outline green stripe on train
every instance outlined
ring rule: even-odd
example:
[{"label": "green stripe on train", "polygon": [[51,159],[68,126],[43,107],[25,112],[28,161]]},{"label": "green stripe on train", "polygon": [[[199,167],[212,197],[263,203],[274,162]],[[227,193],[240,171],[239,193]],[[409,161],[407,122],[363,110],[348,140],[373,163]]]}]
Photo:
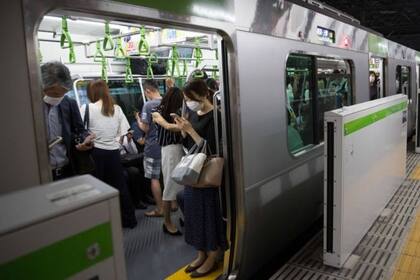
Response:
[{"label": "green stripe on train", "polygon": [[407,108],[407,102],[405,101],[400,103],[381,110],[360,118],[351,121],[344,124],[344,135],[348,135],[355,132],[376,122],[385,118],[390,115],[403,110]]},{"label": "green stripe on train", "polygon": [[[17,258],[10,262],[0,265],[0,279],[4,280],[51,279],[65,279],[82,271],[112,256],[113,252],[111,227],[110,223],[104,223],[93,228],[52,244],[23,256]],[[26,237],[30,239],[31,235]],[[8,252],[2,252],[4,255]]]}]

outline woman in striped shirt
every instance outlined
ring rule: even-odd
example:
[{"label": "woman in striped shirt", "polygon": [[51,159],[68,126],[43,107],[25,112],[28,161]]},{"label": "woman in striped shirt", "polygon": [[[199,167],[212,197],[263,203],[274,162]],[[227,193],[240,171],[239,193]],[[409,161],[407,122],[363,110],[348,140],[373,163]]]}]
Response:
[{"label": "woman in striped shirt", "polygon": [[171,221],[171,203],[176,201],[176,194],[185,187],[174,182],[171,178],[172,171],[181,159],[183,155],[182,137],[170,114],[179,112],[182,106],[183,100],[183,95],[181,90],[176,87],[171,87],[161,101],[161,105],[157,108],[157,112],[152,113],[153,121],[158,125],[158,142],[161,147],[162,161],[162,169],[164,184],[163,199],[163,211],[164,217],[163,232],[173,235],[181,235],[180,231],[177,228]]}]

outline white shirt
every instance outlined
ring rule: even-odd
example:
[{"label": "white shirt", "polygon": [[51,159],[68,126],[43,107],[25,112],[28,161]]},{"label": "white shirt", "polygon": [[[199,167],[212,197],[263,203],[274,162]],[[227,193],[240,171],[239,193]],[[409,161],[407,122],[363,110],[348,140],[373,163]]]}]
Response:
[{"label": "white shirt", "polygon": [[[125,135],[130,128],[129,124],[122,110],[119,105],[114,105],[114,116],[104,116],[101,111],[102,105],[100,101],[93,104],[89,104],[89,126],[88,130],[96,135],[96,137],[94,140],[94,147],[101,149],[110,150],[118,150],[120,146],[119,140],[122,135]],[[81,109],[81,113],[83,120],[85,113],[85,105]]]}]

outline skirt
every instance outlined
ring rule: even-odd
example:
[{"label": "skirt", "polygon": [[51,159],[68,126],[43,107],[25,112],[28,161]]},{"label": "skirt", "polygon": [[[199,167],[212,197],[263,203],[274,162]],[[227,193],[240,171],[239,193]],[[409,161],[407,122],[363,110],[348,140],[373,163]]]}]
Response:
[{"label": "skirt", "polygon": [[163,197],[162,196],[163,201],[172,201],[176,200],[176,196],[178,192],[182,190],[184,186],[178,184],[172,180],[171,175],[172,172],[175,167],[180,161],[184,153],[181,144],[170,144],[172,145],[163,146],[161,150],[162,156],[162,171],[164,184]]},{"label": "skirt", "polygon": [[184,193],[184,211],[185,233],[185,241],[197,250],[206,252],[210,251],[214,251],[218,249],[226,250],[228,246],[226,236],[226,224],[222,218],[219,200],[219,188],[197,188],[186,186]]}]

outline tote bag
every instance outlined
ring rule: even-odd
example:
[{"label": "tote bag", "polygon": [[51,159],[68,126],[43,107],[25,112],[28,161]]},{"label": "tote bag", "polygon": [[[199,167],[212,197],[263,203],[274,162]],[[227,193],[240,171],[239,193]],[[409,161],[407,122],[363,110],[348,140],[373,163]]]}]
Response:
[{"label": "tote bag", "polygon": [[195,144],[186,155],[182,157],[180,162],[176,165],[171,174],[171,178],[177,183],[181,185],[187,185],[191,186],[197,183],[199,179],[203,165],[207,157],[205,150],[206,150],[206,141],[202,141],[204,142],[200,145]]}]

